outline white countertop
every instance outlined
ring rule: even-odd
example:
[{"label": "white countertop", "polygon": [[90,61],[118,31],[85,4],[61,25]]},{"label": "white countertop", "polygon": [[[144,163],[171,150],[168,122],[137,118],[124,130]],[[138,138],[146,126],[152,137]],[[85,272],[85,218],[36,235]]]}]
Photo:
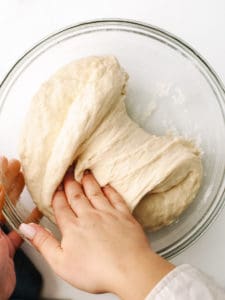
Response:
[{"label": "white countertop", "polygon": [[[225,82],[225,0],[182,0],[159,0],[155,1],[141,0],[136,1],[128,0],[39,0],[0,0],[0,79],[2,79],[8,70],[23,53],[45,36],[63,27],[75,23],[97,18],[128,18],[146,22],[164,29],[176,35],[186,41],[202,54],[219,75],[223,82]],[[172,260],[176,264],[189,263],[201,269],[213,277],[221,285],[225,286],[225,240],[224,236],[225,224],[225,208],[205,234],[193,245]],[[43,296],[47,298],[76,299],[116,299],[110,295],[98,295],[92,296],[74,289],[55,276],[37,252],[25,244],[24,249],[44,276],[45,283],[43,292]]]}]

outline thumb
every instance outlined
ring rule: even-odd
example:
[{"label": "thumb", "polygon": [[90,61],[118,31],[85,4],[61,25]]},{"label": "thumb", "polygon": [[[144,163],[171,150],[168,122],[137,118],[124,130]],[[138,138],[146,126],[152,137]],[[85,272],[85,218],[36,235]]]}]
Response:
[{"label": "thumb", "polygon": [[20,232],[24,235],[24,237],[28,239],[31,243],[43,256],[47,261],[52,268],[56,268],[54,267],[58,264],[55,263],[59,261],[60,254],[61,256],[62,250],[59,241],[56,240],[51,233],[38,224],[32,223],[27,224],[23,223],[22,223],[19,228]]}]

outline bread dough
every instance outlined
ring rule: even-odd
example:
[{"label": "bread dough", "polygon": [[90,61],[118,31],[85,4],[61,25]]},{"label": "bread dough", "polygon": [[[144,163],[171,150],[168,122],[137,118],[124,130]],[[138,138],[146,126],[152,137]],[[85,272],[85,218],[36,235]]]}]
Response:
[{"label": "bread dough", "polygon": [[54,220],[51,204],[53,193],[61,181],[68,167],[76,160],[76,165],[74,173],[76,180],[80,181],[85,169],[91,169],[101,186],[111,184],[123,197],[136,217],[146,229],[154,230],[170,223],[179,216],[184,209],[190,204],[199,189],[202,175],[202,166],[198,149],[190,142],[178,137],[168,136],[159,137],[146,132],[130,119],[126,112],[124,101],[126,84],[128,77],[126,73],[120,66],[116,58],[112,56],[101,56],[84,58],[66,65],[43,84],[33,99],[25,122],[20,143],[20,156],[27,186],[35,203],[45,215]]}]

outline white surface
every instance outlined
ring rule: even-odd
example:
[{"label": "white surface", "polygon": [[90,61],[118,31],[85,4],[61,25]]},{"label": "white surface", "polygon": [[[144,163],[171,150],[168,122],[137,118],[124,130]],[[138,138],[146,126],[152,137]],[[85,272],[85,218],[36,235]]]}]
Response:
[{"label": "white surface", "polygon": [[[142,1],[100,0],[65,1],[42,0],[37,1],[31,0],[0,0],[0,34],[1,40],[0,55],[0,75],[1,79],[16,60],[31,46],[50,33],[71,24],[91,19],[112,17],[129,18],[143,21],[162,28],[175,34],[190,44],[203,55],[216,71],[225,83],[225,37],[224,33],[225,23],[224,13],[225,9],[225,0],[210,1],[202,0],[197,1],[191,0],[187,1],[173,0]],[[225,217],[225,208],[222,213],[205,234],[192,246],[172,260],[175,264],[186,263],[191,263],[215,278],[218,283],[225,286],[225,243],[224,239]],[[39,255],[27,246],[23,247],[44,276],[45,284],[43,295],[46,297],[66,299],[113,299],[113,297],[104,295],[88,296],[81,296],[81,292],[70,287],[55,276]]]}]

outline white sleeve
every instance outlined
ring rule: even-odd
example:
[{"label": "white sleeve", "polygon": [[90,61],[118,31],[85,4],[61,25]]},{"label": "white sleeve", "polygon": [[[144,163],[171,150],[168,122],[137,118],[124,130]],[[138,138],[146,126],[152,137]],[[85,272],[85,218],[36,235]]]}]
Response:
[{"label": "white sleeve", "polygon": [[145,300],[208,300],[225,300],[225,291],[221,287],[217,286],[213,280],[196,269],[189,265],[182,265],[177,267],[162,279],[154,288],[146,298]]}]

